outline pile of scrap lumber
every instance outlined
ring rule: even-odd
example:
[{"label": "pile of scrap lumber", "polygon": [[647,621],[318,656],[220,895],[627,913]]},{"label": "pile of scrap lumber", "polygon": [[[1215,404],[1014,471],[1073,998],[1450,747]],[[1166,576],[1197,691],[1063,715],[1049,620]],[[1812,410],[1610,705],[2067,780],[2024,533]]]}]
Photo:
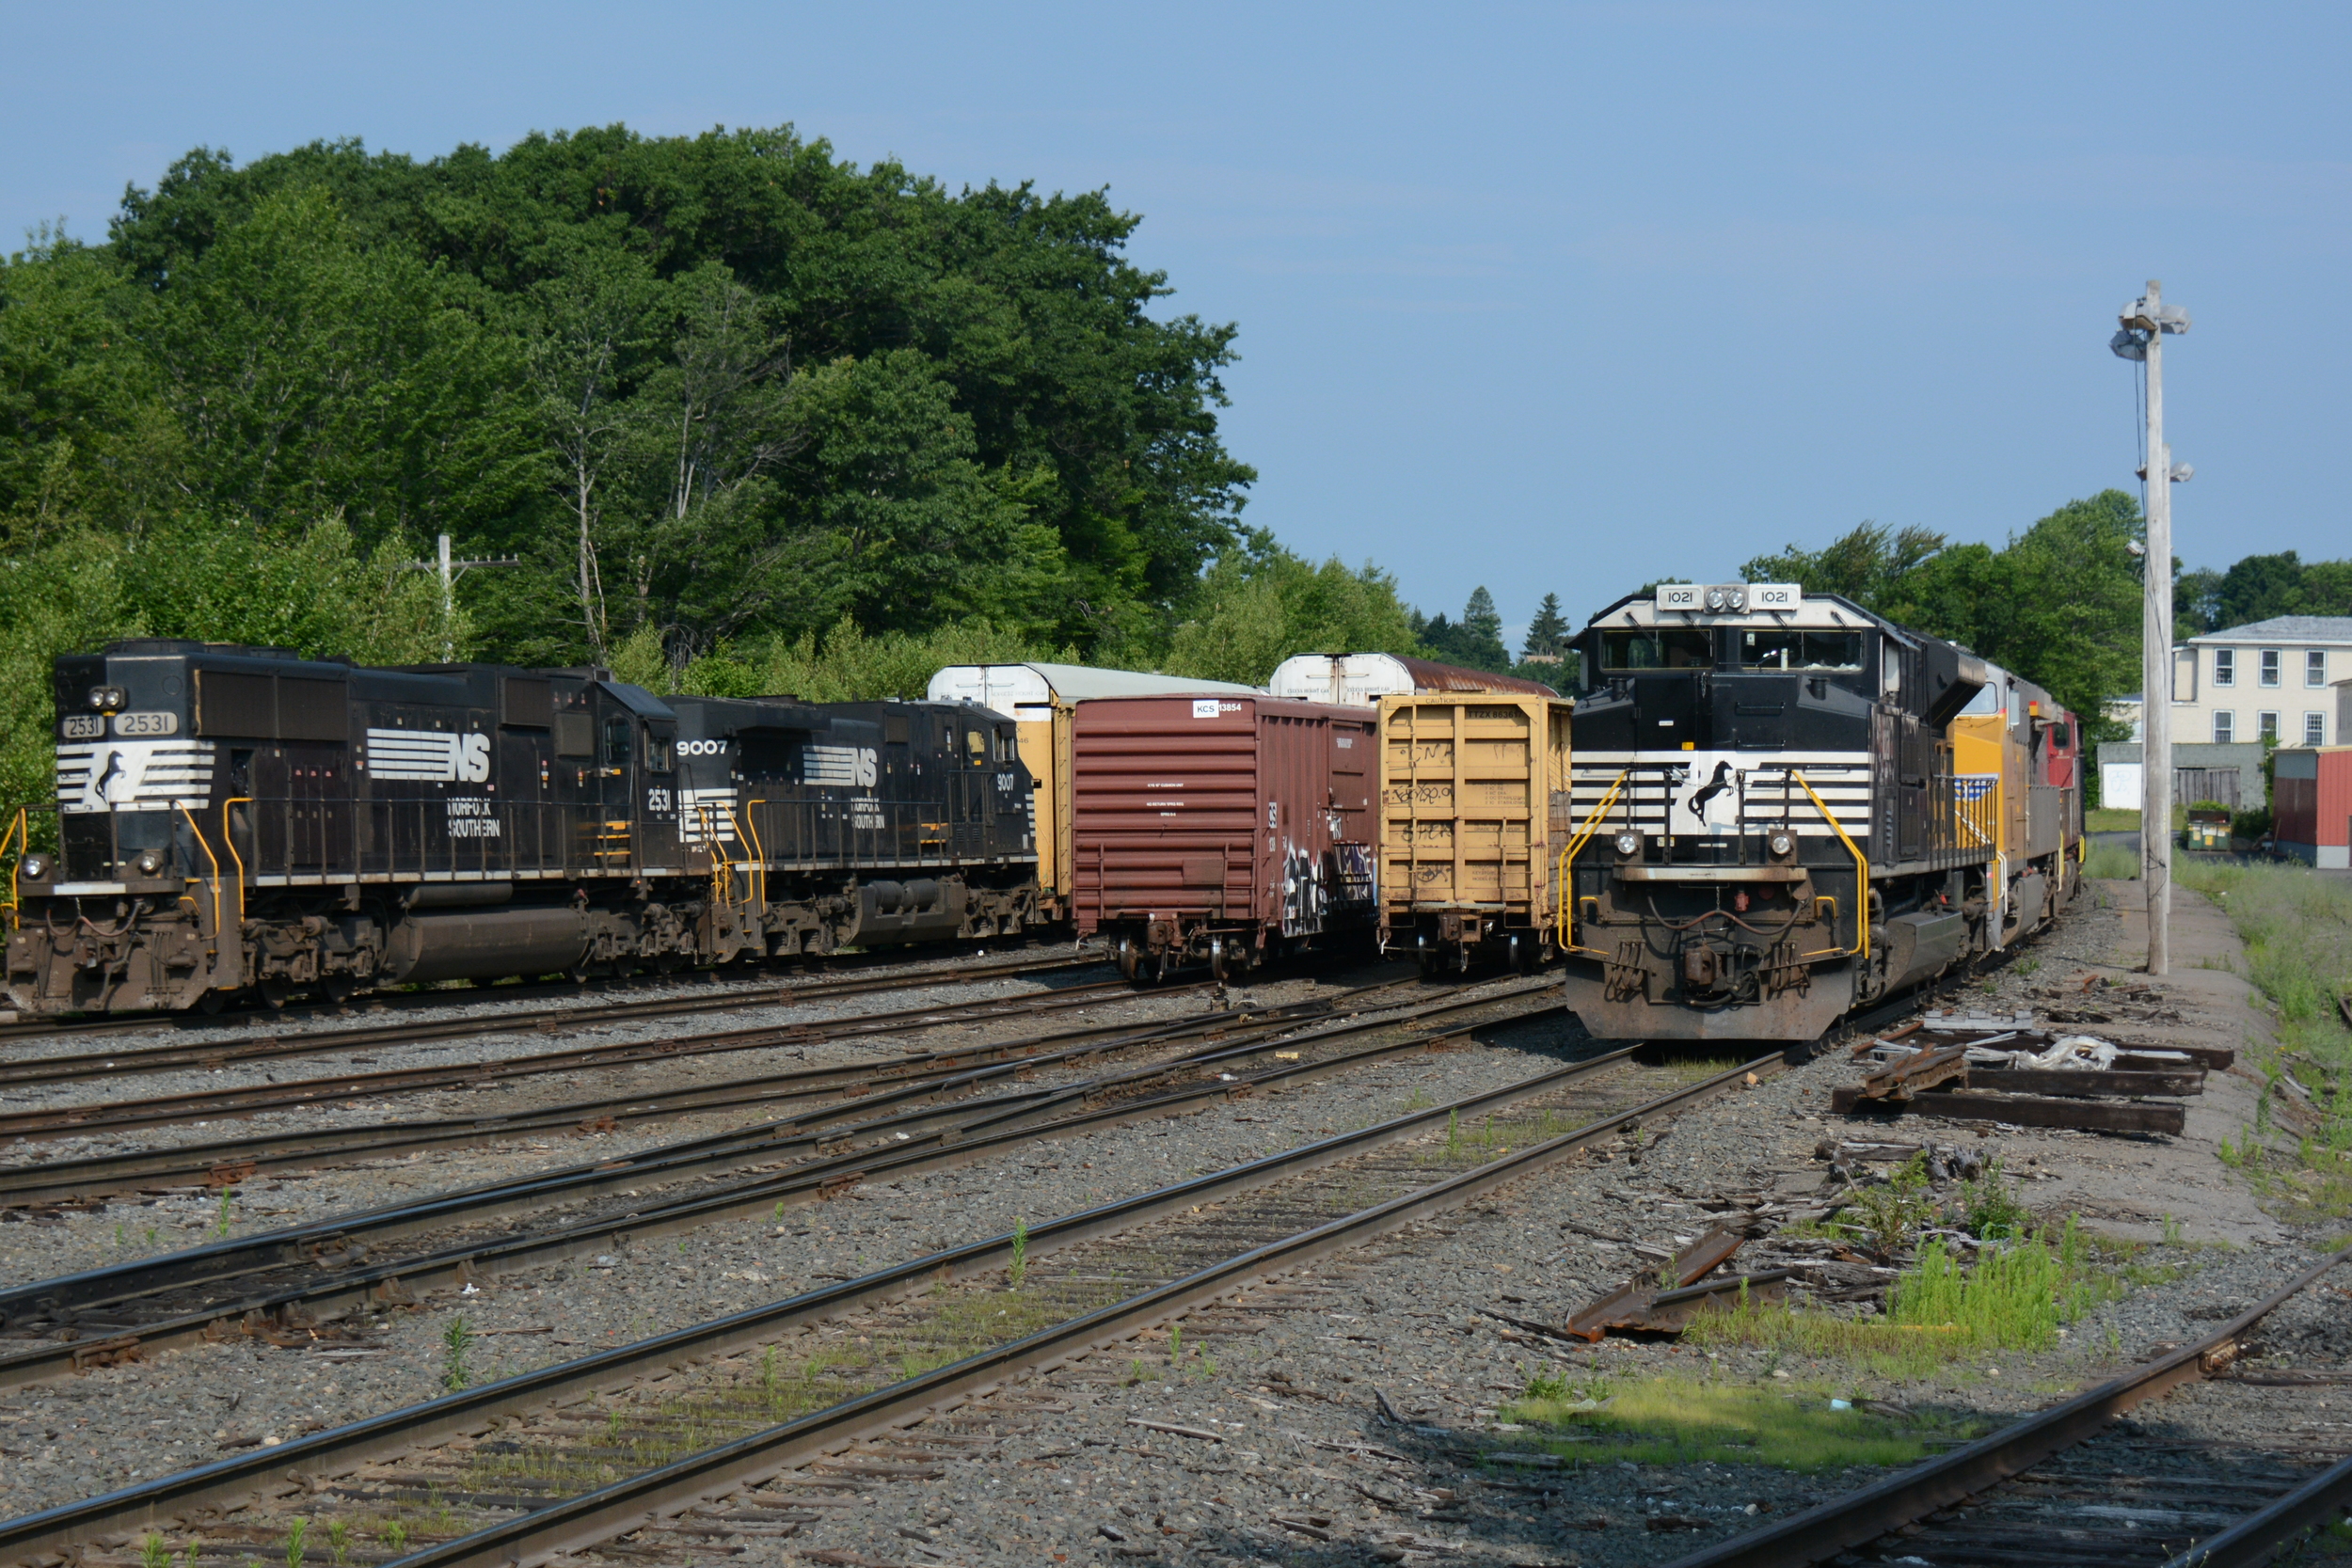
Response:
[{"label": "pile of scrap lumber", "polygon": [[2007,1018],[1931,1013],[1925,1020],[1855,1048],[1875,1069],[1861,1082],[1834,1089],[1831,1109],[1839,1114],[1925,1115],[1945,1118],[2096,1131],[2179,1134],[2185,1127],[2184,1098],[2202,1093],[2205,1072],[2229,1068],[2234,1053],[2221,1048],[2140,1048],[2039,1026],[2028,1013]]}]

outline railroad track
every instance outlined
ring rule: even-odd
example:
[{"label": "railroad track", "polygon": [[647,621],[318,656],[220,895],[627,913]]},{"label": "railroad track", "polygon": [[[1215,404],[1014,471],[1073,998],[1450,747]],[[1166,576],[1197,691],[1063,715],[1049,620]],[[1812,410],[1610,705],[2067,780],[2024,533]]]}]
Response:
[{"label": "railroad track", "polygon": [[[596,1045],[519,1056],[202,1090],[133,1100],[89,1102],[0,1113],[0,1138],[45,1139],[80,1136],[375,1099],[382,1096],[475,1087],[512,1079],[826,1041],[890,1036],[946,1025],[1049,1014],[1134,998],[1135,990],[1124,980],[1111,980],[1049,992],[890,1012]],[[1176,996],[1208,989],[1210,981],[1164,991]]]},{"label": "railroad track", "polygon": [[[1207,1031],[1226,1037],[1128,1070],[977,1099],[983,1086],[1055,1059],[1069,1063],[1177,1037],[1171,1035],[1089,1043],[1020,1064],[946,1077],[778,1121],[561,1171],[548,1172],[0,1291],[0,1323],[22,1349],[0,1354],[0,1387],[103,1365],[202,1337],[232,1319],[253,1333],[310,1335],[358,1309],[414,1299],[412,1292],[533,1267],[723,1220],[832,1197],[850,1185],[970,1163],[1045,1138],[1066,1138],[1109,1124],[1196,1111],[1216,1101],[1447,1045],[1472,1031],[1557,1012],[1533,987],[1435,1003],[1297,1030],[1312,1017],[1283,1009]],[[523,1234],[485,1232],[487,1223],[519,1211],[540,1211],[686,1181],[695,1189],[599,1214],[569,1213]],[[428,1249],[398,1259],[370,1258],[394,1239],[435,1232]],[[1506,1014],[1431,1034],[1425,1025],[1446,1014],[1502,1007]],[[1280,1047],[1296,1064],[1248,1073],[1247,1064]],[[1414,1030],[1404,1038],[1343,1049],[1363,1034]],[[760,1168],[739,1180],[723,1177],[748,1164]]]},{"label": "railroad track", "polygon": [[[1446,1210],[1777,1068],[1779,1053],[1659,1093],[1667,1074],[1635,1064],[1629,1047],[1355,1132],[719,1320],[0,1525],[0,1563],[45,1562],[91,1545],[116,1551],[156,1529],[195,1566],[280,1555],[296,1514],[315,1532],[401,1524],[394,1554],[417,1568],[534,1564],[628,1532],[711,1534],[690,1514],[733,1497],[775,1531],[813,1515],[806,1506],[845,1477],[910,1474],[967,1440],[955,1431],[958,1408],[1010,1383],[1111,1348],[1163,1323],[1247,1302],[1273,1279]],[[1447,1134],[1461,1119],[1508,1117],[1511,1147],[1498,1158]]]},{"label": "railroad track", "polygon": [[589,1024],[759,1006],[783,1006],[900,990],[971,984],[1104,967],[1103,959],[1066,958],[937,970],[864,979],[849,978],[766,988],[739,987],[722,991],[337,1028],[289,1035],[264,1034],[175,1042],[167,1045],[0,1060],[0,1088],[191,1069],[209,1069],[245,1062],[525,1031],[559,1031]]},{"label": "railroad track", "polygon": [[[2311,1445],[2285,1434],[2288,1380],[2265,1378],[2266,1419],[2279,1437],[2229,1446],[2145,1440],[2110,1429],[2137,1407],[2187,1383],[2228,1379],[2242,1342],[2263,1321],[2352,1259],[2350,1246],[2317,1263],[2197,1343],[2179,1347],[2075,1398],[1879,1482],[1674,1561],[1668,1568],[1797,1568],[1857,1551],[1864,1560],[1944,1564],[2161,1565],[2165,1568],[2244,1568],[2268,1561],[2281,1546],[2352,1509],[2352,1456],[2327,1465]],[[2305,1397],[2329,1392],[2325,1383],[2304,1386]]]},{"label": "railroad track", "polygon": [[[882,1065],[861,1062],[801,1068],[681,1085],[633,1086],[630,1093],[499,1113],[271,1132],[61,1160],[0,1166],[0,1207],[39,1205],[176,1186],[227,1186],[264,1173],[310,1168],[430,1148],[504,1141],[526,1135],[612,1132],[624,1124],[814,1098],[867,1095],[932,1080],[989,1063],[1019,1059],[1104,1038],[1145,1040],[1226,1027],[1238,1016],[1232,1013],[1205,1012],[1169,1021],[1108,1022],[1002,1040],[908,1053]],[[956,1009],[926,1009],[882,1033],[912,1033],[972,1020]],[[96,1120],[61,1124],[28,1135],[66,1136],[156,1123]],[[1316,1016],[1345,1001],[1346,994],[1261,1010],[1266,1016]],[[980,1017],[1049,1017],[1059,1006],[1007,1006]],[[1405,982],[1390,982],[1353,994],[1375,995]],[[646,1059],[632,1053],[604,1067]],[[184,1110],[168,1119],[186,1121],[196,1114]],[[797,1042],[757,1038],[749,1045]],[[691,1054],[673,1051],[652,1059]]]}]

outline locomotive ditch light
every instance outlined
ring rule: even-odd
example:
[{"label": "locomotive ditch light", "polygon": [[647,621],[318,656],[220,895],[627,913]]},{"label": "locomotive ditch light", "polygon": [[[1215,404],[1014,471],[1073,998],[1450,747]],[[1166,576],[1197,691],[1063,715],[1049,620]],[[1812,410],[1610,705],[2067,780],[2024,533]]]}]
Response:
[{"label": "locomotive ditch light", "polygon": [[1766,846],[1770,855],[1778,860],[1786,860],[1793,857],[1797,846],[1795,834],[1786,832],[1774,832],[1767,837]]},{"label": "locomotive ditch light", "polygon": [[19,875],[22,879],[33,881],[44,881],[48,879],[51,870],[51,863],[45,853],[34,852],[24,857],[19,865]]},{"label": "locomotive ditch light", "polygon": [[140,853],[135,860],[136,868],[142,876],[152,878],[160,874],[163,868],[164,859],[161,853],[152,848]]},{"label": "locomotive ditch light", "polygon": [[1613,838],[1613,848],[1620,859],[1629,860],[1639,857],[1643,848],[1643,840],[1640,834],[1628,831],[1618,832]]}]

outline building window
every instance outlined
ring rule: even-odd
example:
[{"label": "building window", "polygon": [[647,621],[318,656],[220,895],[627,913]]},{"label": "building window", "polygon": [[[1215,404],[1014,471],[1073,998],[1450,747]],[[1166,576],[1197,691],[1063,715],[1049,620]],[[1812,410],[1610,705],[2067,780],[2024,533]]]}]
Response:
[{"label": "building window", "polygon": [[2327,655],[2325,651],[2313,649],[2306,652],[2306,686],[2310,688],[2320,688],[2327,686]]},{"label": "building window", "polygon": [[2234,738],[2234,713],[2228,710],[2217,710],[2213,715],[2213,742],[2217,744],[2231,744]]},{"label": "building window", "polygon": [[2323,712],[2308,711],[2304,715],[2304,731],[2303,745],[2315,747],[2325,745],[2325,718]]},{"label": "building window", "polygon": [[2276,711],[2260,711],[2258,715],[2258,736],[2261,740],[2274,743],[2279,739],[2280,717]]},{"label": "building window", "polygon": [[2234,649],[2216,649],[2214,656],[2214,684],[2218,687],[2230,687],[2234,685]]},{"label": "building window", "polygon": [[2280,650],[2265,649],[2260,651],[2260,685],[2266,688],[2275,688],[2280,684],[2281,663]]}]

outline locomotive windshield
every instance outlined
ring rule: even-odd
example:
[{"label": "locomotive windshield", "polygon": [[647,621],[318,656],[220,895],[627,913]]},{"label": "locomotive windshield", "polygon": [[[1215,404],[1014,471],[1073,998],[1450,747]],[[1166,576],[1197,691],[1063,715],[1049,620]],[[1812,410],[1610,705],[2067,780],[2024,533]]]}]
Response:
[{"label": "locomotive windshield", "polygon": [[1740,668],[1749,671],[1796,671],[1839,673],[1859,673],[1863,664],[1863,634],[1857,631],[1825,631],[1770,628],[1743,631],[1740,636]]},{"label": "locomotive windshield", "polygon": [[1715,661],[1712,631],[1694,628],[1672,627],[1604,631],[1601,635],[1601,668],[1611,671],[1635,671],[1711,669]]}]

